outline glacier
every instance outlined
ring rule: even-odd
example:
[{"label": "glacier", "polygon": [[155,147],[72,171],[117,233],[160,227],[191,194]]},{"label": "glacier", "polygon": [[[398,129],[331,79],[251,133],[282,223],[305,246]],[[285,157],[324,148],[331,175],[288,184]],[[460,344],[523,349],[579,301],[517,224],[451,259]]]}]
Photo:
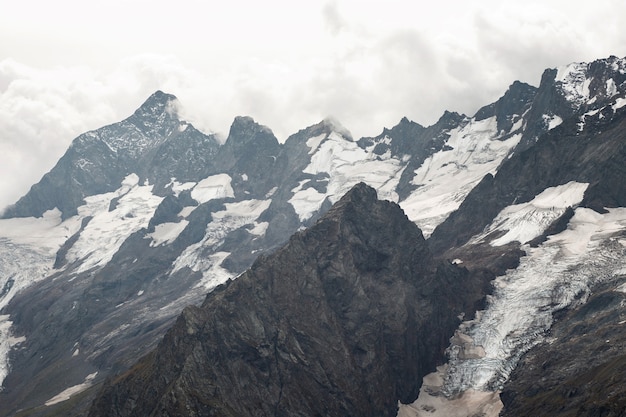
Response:
[{"label": "glacier", "polygon": [[[64,222],[61,221],[61,213],[57,210],[50,210],[40,218],[31,217],[0,220],[0,309],[4,308],[19,291],[46,277],[52,272],[55,259],[56,252],[64,242],[79,229],[80,223],[77,219],[69,219]],[[8,355],[11,349],[25,339],[13,335],[11,328],[12,323],[8,315],[1,315],[0,320],[0,387],[8,374],[9,370]]]},{"label": "glacier", "polygon": [[377,189],[380,198],[398,202],[398,196],[395,191],[404,167],[401,160],[388,156],[382,157],[374,154],[372,150],[366,150],[358,146],[344,129],[334,126],[335,130],[327,135],[321,135],[311,138],[306,142],[310,150],[311,159],[310,164],[302,171],[307,174],[327,176],[326,192],[321,192],[312,187],[307,187],[309,180],[302,180],[298,186],[291,190],[294,196],[288,202],[293,206],[301,221],[306,221],[319,211],[326,198],[333,204],[358,182],[364,182]]},{"label": "glacier", "polygon": [[514,134],[507,137],[508,132],[500,132],[497,128],[497,120],[495,116],[484,120],[467,119],[460,127],[451,130],[443,151],[438,152],[431,156],[416,170],[412,183],[418,187],[409,197],[399,203],[409,218],[419,226],[425,237],[430,236],[435,227],[444,221],[452,211],[456,210],[475,185],[487,174],[494,174],[499,166],[521,140],[521,134]]},{"label": "glacier", "polygon": [[[493,281],[493,294],[489,297],[486,309],[477,313],[474,319],[463,322],[457,330],[447,351],[448,362],[435,373],[426,377],[418,399],[410,405],[399,405],[398,417],[427,416],[460,416],[467,417],[481,413],[486,416],[497,416],[502,407],[498,394],[523,354],[539,343],[547,340],[547,333],[553,322],[553,314],[560,310],[572,307],[585,302],[595,284],[606,282],[623,275],[626,267],[626,241],[621,236],[626,228],[626,208],[607,209],[607,213],[601,214],[587,208],[578,207],[566,230],[550,237],[537,248],[522,246],[527,254],[520,261],[520,266]],[[539,202],[555,202],[561,198],[561,207],[573,203],[581,197],[587,184],[571,183],[546,190],[534,199],[534,203],[507,207],[488,229],[505,231],[512,223],[503,219],[503,213],[509,213],[513,218]],[[525,218],[527,228],[542,233],[541,224],[548,225],[544,216],[520,216]],[[532,218],[536,224],[529,228]],[[515,233],[504,240],[511,240]]]}]

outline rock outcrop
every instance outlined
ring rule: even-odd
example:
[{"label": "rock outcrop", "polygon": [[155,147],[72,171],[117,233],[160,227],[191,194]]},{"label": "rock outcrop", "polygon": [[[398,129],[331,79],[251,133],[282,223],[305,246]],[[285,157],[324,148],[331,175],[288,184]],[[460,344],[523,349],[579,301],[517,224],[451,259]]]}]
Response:
[{"label": "rock outcrop", "polygon": [[356,186],[337,203],[312,227],[293,236],[285,246],[272,255],[261,257],[241,276],[210,293],[201,307],[187,307],[156,350],[146,356],[129,371],[110,380],[93,404],[89,416],[339,416],[395,416],[398,400],[408,402],[416,397],[422,376],[434,368],[458,322],[466,271],[449,264],[436,265],[420,231],[395,203],[377,200],[375,190],[361,183]]}]

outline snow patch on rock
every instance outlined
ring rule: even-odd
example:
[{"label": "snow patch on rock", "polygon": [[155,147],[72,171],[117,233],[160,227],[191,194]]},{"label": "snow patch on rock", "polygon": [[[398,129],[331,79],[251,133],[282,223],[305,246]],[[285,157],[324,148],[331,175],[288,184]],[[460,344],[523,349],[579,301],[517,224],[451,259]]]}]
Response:
[{"label": "snow patch on rock", "polygon": [[201,204],[214,199],[221,199],[230,197],[234,197],[234,191],[231,185],[232,178],[227,174],[219,174],[217,175],[211,176],[200,181],[191,191],[191,197],[199,203]]},{"label": "snow patch on rock", "polygon": [[151,185],[138,185],[139,177],[135,174],[131,174],[123,181],[122,185],[117,191],[88,197],[85,198],[86,204],[78,208],[79,218],[90,216],[93,218],[81,233],[79,238],[68,252],[66,257],[69,263],[79,260],[83,260],[75,272],[80,273],[96,267],[100,268],[107,264],[129,236],[142,228],[147,226],[162,198],[153,194]]},{"label": "snow patch on rock", "polygon": [[66,389],[54,397],[44,403],[47,407],[65,401],[70,400],[71,396],[81,392],[90,387],[98,373],[96,372],[88,375],[85,379],[83,383],[70,387]]},{"label": "snow patch on rock", "polygon": [[572,182],[566,184],[548,188],[526,203],[509,206],[502,210],[482,234],[473,238],[472,243],[483,241],[496,232],[506,232],[504,235],[490,242],[492,246],[502,246],[514,241],[526,243],[545,232],[548,226],[565,213],[567,207],[575,207],[581,202],[589,183]]}]

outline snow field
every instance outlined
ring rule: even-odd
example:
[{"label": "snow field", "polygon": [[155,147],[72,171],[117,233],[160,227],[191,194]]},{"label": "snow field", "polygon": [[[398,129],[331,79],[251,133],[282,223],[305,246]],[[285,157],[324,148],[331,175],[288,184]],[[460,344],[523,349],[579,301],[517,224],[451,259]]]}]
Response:
[{"label": "snow field", "polygon": [[234,197],[234,192],[231,185],[232,178],[226,174],[218,174],[202,180],[191,190],[191,197],[199,203],[201,204],[214,199],[220,199],[230,197]]},{"label": "snow field", "polygon": [[306,221],[318,212],[327,197],[332,204],[336,202],[357,183],[364,182],[377,189],[379,198],[398,202],[398,197],[395,191],[403,168],[401,161],[389,157],[385,158],[362,149],[357,144],[336,132],[332,132],[328,135],[322,135],[311,138],[305,143],[312,149],[308,152],[312,155],[310,164],[304,169],[303,173],[314,174],[328,174],[328,182],[325,193],[321,193],[313,188],[304,188],[308,180],[303,181],[291,191],[295,194],[289,201],[298,215],[301,221]]},{"label": "snow field", "polygon": [[[80,273],[96,267],[102,267],[109,262],[125,240],[133,233],[146,226],[163,198],[152,194],[152,186],[147,185],[139,186],[137,174],[131,174],[125,179],[118,191],[84,198],[87,204],[78,208],[79,217],[92,216],[92,219],[81,233],[79,238],[68,252],[67,257],[68,262],[83,260],[76,272]],[[117,204],[113,210],[109,211],[109,206],[113,198],[118,198]]]},{"label": "snow field", "polygon": [[[462,402],[463,417],[482,413],[486,416],[497,416],[497,404],[492,403],[493,394],[497,394],[524,353],[543,340],[553,321],[552,315],[555,311],[585,302],[593,284],[621,276],[626,267],[626,245],[616,236],[626,230],[626,208],[609,209],[609,213],[601,214],[586,208],[578,208],[565,231],[551,237],[542,245],[537,248],[524,247],[527,253],[517,268],[494,280],[494,294],[489,298],[487,308],[477,314],[475,319],[461,324],[448,350],[449,363],[424,379],[425,390],[411,406],[400,405],[399,417],[427,415],[432,416],[455,415],[459,400],[483,398],[487,401]],[[559,195],[563,201],[575,201],[583,189],[582,184],[570,183],[563,186],[551,188],[538,195],[534,201],[539,206],[550,203]],[[520,212],[519,207],[504,209],[511,213]],[[447,399],[440,395],[431,395],[433,391],[441,392]],[[439,378],[440,384],[431,384]]]},{"label": "snow field", "polygon": [[203,286],[209,289],[233,277],[232,273],[219,266],[230,253],[224,252],[211,253],[214,249],[220,245],[228,234],[233,231],[247,225],[251,226],[249,233],[259,236],[263,235],[268,226],[266,222],[257,222],[258,217],[270,206],[272,200],[258,200],[253,199],[224,204],[226,209],[212,214],[212,221],[207,226],[204,237],[201,241],[186,248],[174,263],[172,274],[188,266],[191,270],[203,273],[203,279],[196,285]]},{"label": "snow field", "polygon": [[471,242],[476,243],[486,240],[488,236],[497,231],[506,232],[504,235],[490,242],[491,246],[502,246],[514,241],[524,244],[545,232],[550,224],[564,214],[567,208],[577,206],[582,200],[589,183],[570,182],[563,185],[548,188],[539,194],[530,202],[509,206],[501,211],[483,233],[473,238]]},{"label": "snow field", "polygon": [[477,122],[471,119],[464,125],[449,132],[450,137],[445,144],[453,149],[436,153],[427,159],[416,171],[412,183],[419,187],[411,195],[400,203],[407,216],[420,227],[425,237],[431,236],[432,232],[452,211],[456,210],[467,195],[482,178],[489,173],[494,174],[502,161],[519,142],[522,135],[514,135],[505,141],[497,140],[504,134],[497,131],[497,119],[493,117]]}]

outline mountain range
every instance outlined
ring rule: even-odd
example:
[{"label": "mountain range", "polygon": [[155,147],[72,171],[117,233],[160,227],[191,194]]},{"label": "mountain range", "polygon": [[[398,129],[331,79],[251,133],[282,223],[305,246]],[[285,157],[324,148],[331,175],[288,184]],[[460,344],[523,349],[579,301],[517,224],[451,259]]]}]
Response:
[{"label": "mountain range", "polygon": [[333,118],[303,129],[280,143],[270,129],[247,117],[236,117],[224,144],[179,117],[177,97],[157,90],[128,119],[78,136],[55,166],[23,197],[4,211],[0,224],[0,416],[234,416],[257,415],[304,416],[574,415],[615,416],[626,414],[624,342],[626,335],[626,60],[612,56],[589,63],[575,63],[545,71],[537,88],[516,80],[499,99],[471,116],[446,111],[434,125],[426,127],[405,118],[375,137],[355,138]]}]

